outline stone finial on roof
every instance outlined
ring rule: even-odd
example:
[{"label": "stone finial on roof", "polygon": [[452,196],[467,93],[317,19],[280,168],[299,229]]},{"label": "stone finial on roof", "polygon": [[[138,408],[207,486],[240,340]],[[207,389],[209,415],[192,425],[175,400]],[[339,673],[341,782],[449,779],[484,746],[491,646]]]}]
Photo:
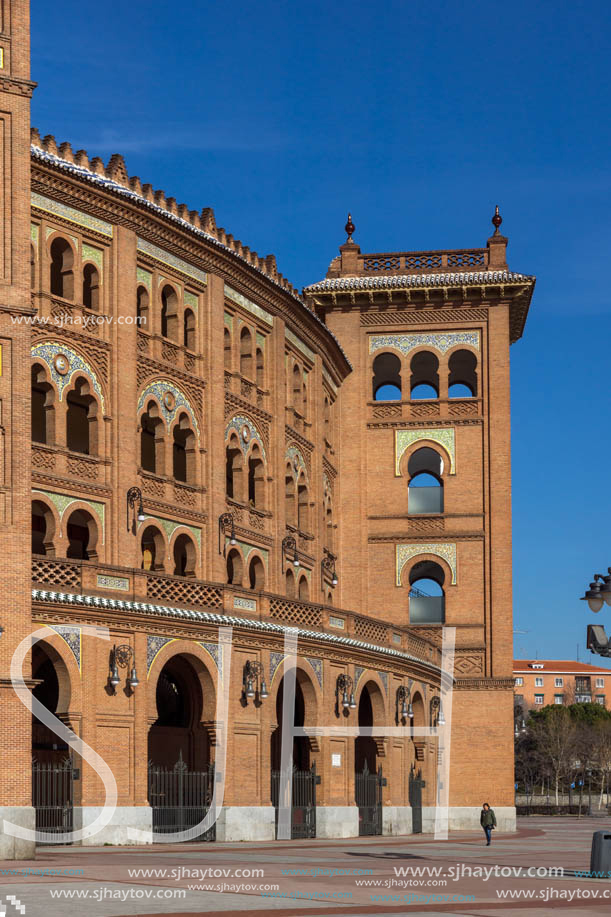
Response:
[{"label": "stone finial on roof", "polygon": [[493,216],[491,221],[495,228],[495,235],[499,234],[500,229],[500,225],[501,225],[503,221],[499,211],[499,207],[500,206],[496,205],[495,210],[494,216]]},{"label": "stone finial on roof", "polygon": [[349,212],[347,222],[345,226],[345,230],[348,236],[346,242],[352,242],[352,236],[355,231],[355,226],[352,221],[351,215]]}]

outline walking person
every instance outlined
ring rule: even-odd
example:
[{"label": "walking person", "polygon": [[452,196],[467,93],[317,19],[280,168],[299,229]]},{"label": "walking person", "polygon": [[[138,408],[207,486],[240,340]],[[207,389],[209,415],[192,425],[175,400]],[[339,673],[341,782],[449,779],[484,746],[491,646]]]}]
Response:
[{"label": "walking person", "polygon": [[487,846],[491,845],[491,836],[493,828],[496,828],[496,817],[494,811],[490,807],[489,803],[485,802],[483,805],[480,818],[480,822],[485,832],[486,836]]}]

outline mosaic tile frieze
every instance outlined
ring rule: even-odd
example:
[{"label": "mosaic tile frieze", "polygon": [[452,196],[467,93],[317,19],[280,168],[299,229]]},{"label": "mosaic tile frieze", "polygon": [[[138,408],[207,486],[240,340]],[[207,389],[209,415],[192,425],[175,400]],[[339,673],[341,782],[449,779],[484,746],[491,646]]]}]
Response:
[{"label": "mosaic tile frieze", "polygon": [[416,543],[412,544],[400,544],[396,545],[396,586],[402,586],[401,579],[403,568],[411,559],[420,555],[428,554],[440,557],[446,561],[452,572],[452,585],[455,585],[457,581],[457,552],[455,543]]},{"label": "mosaic tile frieze", "polygon": [[60,402],[62,401],[64,393],[70,386],[75,375],[80,374],[86,376],[98,398],[101,405],[103,414],[106,414],[106,407],[103,392],[97,376],[91,365],[72,349],[63,343],[52,341],[35,344],[31,350],[32,358],[41,361],[47,366],[51,378],[57,388]]},{"label": "mosaic tile frieze", "polygon": [[30,237],[31,241],[37,245],[39,238],[39,226],[35,223],[31,223],[31,232]]},{"label": "mosaic tile frieze", "polygon": [[207,283],[207,274],[198,268],[151,243],[138,237],[137,244],[138,251],[142,252],[160,263],[173,268],[186,276],[190,277],[204,285]]},{"label": "mosaic tile frieze", "polygon": [[101,275],[103,270],[103,251],[85,243],[82,244],[82,262],[87,261],[92,262],[96,265]]},{"label": "mosaic tile frieze", "polygon": [[308,662],[314,671],[320,688],[322,689],[323,685],[323,664],[322,659],[313,658],[309,657],[305,657],[307,662]]},{"label": "mosaic tile frieze", "polygon": [[266,461],[266,453],[262,437],[254,422],[244,415],[239,414],[233,416],[226,426],[225,433],[225,439],[226,441],[234,430],[237,435],[239,443],[242,453],[246,456],[254,442],[258,443],[261,450],[263,460]]},{"label": "mosaic tile frieze", "polygon": [[235,290],[227,284],[224,285],[224,294],[226,298],[241,306],[247,311],[259,318],[267,324],[273,327],[274,318],[272,314]]},{"label": "mosaic tile frieze", "polygon": [[444,429],[421,429],[395,430],[395,476],[400,476],[400,464],[404,454],[410,446],[417,442],[424,440],[435,442],[442,446],[450,457],[450,474],[455,474],[456,455],[455,448],[455,431],[453,427]]},{"label": "mosaic tile frieze", "polygon": [[269,682],[271,686],[275,675],[279,667],[282,663],[285,657],[285,654],[280,652],[270,652],[269,677]]},{"label": "mosaic tile frieze", "polygon": [[152,287],[152,274],[148,271],[143,268],[139,267],[137,269],[137,284],[144,286],[148,291],[151,295]]},{"label": "mosaic tile frieze", "polygon": [[34,192],[31,194],[31,202],[32,206],[40,210],[62,218],[68,221],[92,230],[102,235],[113,238],[113,226],[105,221],[76,209],[63,204]]},{"label": "mosaic tile frieze", "polygon": [[187,529],[193,536],[199,547],[201,547],[201,529],[184,523],[160,517],[147,515],[140,525],[140,530],[148,524],[153,522],[160,526],[166,535],[167,541],[169,545],[176,530],[180,528]]},{"label": "mosaic tile frieze", "polygon": [[384,687],[385,692],[388,696],[388,673],[379,671],[378,670],[377,674]]},{"label": "mosaic tile frieze", "polygon": [[[246,564],[252,551],[255,551],[261,555],[266,570],[267,572],[268,564],[269,552],[268,550],[257,545],[255,545],[236,539],[236,546],[240,547],[245,562]],[[225,535],[225,543],[228,547],[230,539],[229,535]]]},{"label": "mosaic tile frieze", "polygon": [[296,480],[297,480],[302,472],[307,483],[308,480],[307,467],[301,450],[296,446],[292,445],[287,449],[286,456],[286,461],[290,465]]},{"label": "mosaic tile frieze", "polygon": [[37,493],[41,494],[49,499],[56,509],[61,523],[66,512],[72,505],[81,504],[86,506],[98,517],[100,524],[100,543],[104,545],[105,539],[105,504],[100,502],[90,500],[40,489],[33,489],[31,493]]},{"label": "mosaic tile frieze", "polygon": [[369,335],[369,354],[386,348],[396,349],[406,356],[416,348],[425,347],[432,348],[442,354],[459,345],[469,346],[479,351],[480,347],[480,332],[476,331],[450,332],[444,332],[377,334]]},{"label": "mosaic tile frieze", "polygon": [[78,666],[79,672],[81,671],[81,647],[82,641],[81,630],[78,626],[64,625],[57,625],[45,624],[45,626],[56,633],[66,644],[72,653]]},{"label": "mosaic tile frieze", "polygon": [[223,673],[223,659],[222,646],[219,646],[219,643],[209,642],[200,642],[199,645],[209,654],[212,659],[219,674],[219,677],[222,681]]},{"label": "mosaic tile frieze", "polygon": [[152,397],[156,399],[158,403],[168,431],[181,410],[187,413],[199,436],[199,428],[194,410],[189,400],[181,390],[173,383],[166,379],[157,379],[147,385],[140,396],[137,409],[138,413],[143,409],[148,399]]},{"label": "mosaic tile frieze", "polygon": [[174,642],[174,638],[171,638],[154,635],[147,635],[147,679],[150,674],[152,666],[158,654],[168,643]]},{"label": "mosaic tile frieze", "polygon": [[185,307],[190,308],[197,316],[199,302],[197,296],[189,291],[185,291],[183,298]]},{"label": "mosaic tile frieze", "polygon": [[286,339],[293,344],[294,347],[302,353],[309,361],[313,363],[315,359],[315,355],[313,351],[296,335],[287,327],[285,330]]},{"label": "mosaic tile frieze", "polygon": [[257,610],[257,603],[256,599],[252,599],[238,596],[235,596],[233,600],[233,607],[236,609],[241,609],[254,612]]},{"label": "mosaic tile frieze", "polygon": [[233,331],[233,316],[229,313],[225,311],[224,314],[224,323],[227,328],[231,331]]},{"label": "mosaic tile frieze", "polygon": [[264,335],[257,331],[256,334],[256,344],[261,350],[265,350],[265,345],[266,339]]}]

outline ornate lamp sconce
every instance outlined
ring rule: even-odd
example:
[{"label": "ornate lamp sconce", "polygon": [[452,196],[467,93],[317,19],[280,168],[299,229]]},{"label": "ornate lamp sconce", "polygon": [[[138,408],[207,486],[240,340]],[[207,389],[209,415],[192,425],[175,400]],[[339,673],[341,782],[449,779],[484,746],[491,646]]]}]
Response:
[{"label": "ornate lamp sconce", "polygon": [[248,660],[245,664],[243,672],[243,696],[246,701],[258,698],[263,702],[268,696],[267,687],[264,678],[264,668],[262,662]]},{"label": "ornate lamp sconce", "polygon": [[136,524],[145,521],[146,517],[143,507],[143,501],[141,489],[137,485],[128,489],[126,496],[127,520],[127,530],[136,533]]},{"label": "ornate lamp sconce", "polygon": [[354,695],[354,683],[351,676],[344,674],[340,674],[337,679],[335,692],[336,700],[335,708],[336,716],[340,716],[340,705],[346,714],[351,710],[356,709],[356,703]]},{"label": "ornate lamp sconce", "polygon": [[297,548],[297,543],[295,537],[291,535],[286,535],[283,539],[281,544],[282,552],[282,573],[286,573],[287,560],[296,568],[300,566]]},{"label": "ornate lamp sconce", "polygon": [[444,716],[442,704],[441,700],[439,696],[434,696],[431,700],[430,704],[431,716],[431,724],[434,726],[444,726],[446,721]]},{"label": "ornate lamp sconce", "polygon": [[116,694],[116,689],[122,680],[119,673],[119,668],[127,669],[131,665],[131,670],[129,676],[126,680],[127,685],[133,692],[139,684],[135,663],[134,652],[131,646],[126,644],[122,645],[114,645],[110,653],[108,685],[112,688],[112,692]]},{"label": "ornate lamp sconce", "polygon": [[324,591],[325,581],[329,581],[334,588],[337,584],[338,580],[335,563],[337,558],[332,553],[325,549],[323,557],[321,561],[321,591]]},{"label": "ornate lamp sconce", "polygon": [[219,552],[226,556],[226,547],[225,536],[229,535],[229,544],[233,546],[237,543],[235,532],[234,515],[230,512],[225,512],[220,515],[218,521],[218,548]]},{"label": "ornate lamp sconce", "polygon": [[396,721],[398,725],[400,721],[412,720],[414,715],[412,706],[410,693],[408,688],[404,686],[399,686],[396,693]]}]

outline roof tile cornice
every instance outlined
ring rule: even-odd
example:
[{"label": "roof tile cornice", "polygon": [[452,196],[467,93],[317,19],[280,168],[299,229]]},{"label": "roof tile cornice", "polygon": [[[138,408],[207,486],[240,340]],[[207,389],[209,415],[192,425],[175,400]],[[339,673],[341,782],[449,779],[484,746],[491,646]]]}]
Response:
[{"label": "roof tile cornice", "polygon": [[461,272],[425,274],[421,273],[377,276],[360,276],[333,278],[328,278],[306,287],[304,293],[313,293],[399,289],[419,287],[441,287],[475,285],[529,284],[534,282],[534,277],[520,273],[505,271],[466,271]]}]

